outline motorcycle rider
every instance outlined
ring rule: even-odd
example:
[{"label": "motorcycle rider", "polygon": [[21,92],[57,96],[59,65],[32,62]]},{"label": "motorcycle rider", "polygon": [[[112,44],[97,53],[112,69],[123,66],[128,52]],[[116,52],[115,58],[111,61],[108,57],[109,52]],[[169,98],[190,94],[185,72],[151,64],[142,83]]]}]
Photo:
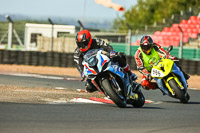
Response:
[{"label": "motorcycle rider", "polygon": [[[88,50],[95,49],[103,48],[103,50],[109,53],[110,58],[112,58],[114,62],[118,62],[119,66],[121,66],[124,70],[124,71],[128,73],[132,79],[132,80],[136,80],[137,78],[137,76],[131,72],[130,67],[126,62],[126,58],[124,53],[118,52],[114,52],[112,47],[103,40],[98,38],[92,39],[92,37],[89,31],[87,30],[82,30],[77,33],[76,38],[77,47],[74,52],[74,60],[76,64],[77,68],[81,75],[82,78],[82,75],[84,66],[82,65],[83,57],[86,53]],[[93,92],[97,90],[97,89],[92,83],[90,79],[87,79],[85,86],[87,92]]]},{"label": "motorcycle rider", "polygon": [[[138,71],[143,74],[143,75],[142,79],[141,84],[143,88],[148,90],[150,89],[155,90],[153,89],[158,89],[158,87],[156,83],[155,82],[151,82],[152,78],[150,73],[151,71],[151,67],[148,67],[151,65],[151,61],[153,58],[158,60],[159,58],[167,55],[167,58],[174,60],[177,60],[177,58],[168,54],[167,53],[159,44],[155,43],[153,43],[153,39],[149,36],[146,35],[142,37],[140,41],[140,46],[136,52],[135,55],[135,60],[138,68],[144,65],[145,69],[141,70]],[[191,77],[185,73],[185,72],[181,70],[183,73],[186,80],[187,80]],[[181,67],[177,65],[180,69],[181,69]]]}]

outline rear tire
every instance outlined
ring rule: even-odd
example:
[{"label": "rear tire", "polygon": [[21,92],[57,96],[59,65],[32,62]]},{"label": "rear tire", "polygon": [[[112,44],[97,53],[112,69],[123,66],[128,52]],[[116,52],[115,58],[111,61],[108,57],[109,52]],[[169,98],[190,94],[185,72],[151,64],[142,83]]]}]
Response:
[{"label": "rear tire", "polygon": [[123,95],[123,99],[121,98],[120,98],[119,94],[116,93],[115,90],[111,84],[112,84],[109,79],[105,79],[101,81],[103,82],[102,83],[103,89],[110,98],[117,106],[121,108],[125,108],[127,103],[126,104],[126,99]]},{"label": "rear tire", "polygon": [[172,80],[168,80],[170,81],[168,82],[170,86],[175,92],[175,94],[176,98],[180,99],[180,102],[183,103],[188,103],[189,98],[185,96],[184,91],[183,93],[183,89],[182,91],[181,89],[177,83],[174,79],[170,79]]}]

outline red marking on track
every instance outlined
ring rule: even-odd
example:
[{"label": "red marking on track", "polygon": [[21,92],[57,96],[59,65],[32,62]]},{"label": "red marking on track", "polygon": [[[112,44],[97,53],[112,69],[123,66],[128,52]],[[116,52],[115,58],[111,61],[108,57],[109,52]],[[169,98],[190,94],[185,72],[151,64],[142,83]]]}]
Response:
[{"label": "red marking on track", "polygon": [[[111,104],[115,103],[111,100],[102,99],[102,98],[91,97],[90,100],[101,102],[106,103],[113,103]],[[150,103],[150,102],[145,100],[145,103]]]},{"label": "red marking on track", "polygon": [[[104,103],[109,104],[113,104],[115,103],[111,100],[104,99],[102,98],[92,97],[88,99],[76,97],[77,98],[71,99],[72,102],[76,102],[91,103],[95,103],[99,104],[99,103],[103,104]],[[149,100],[145,100],[145,103],[150,104],[148,103],[153,103],[153,101]]]},{"label": "red marking on track", "polygon": [[102,98],[91,97],[90,100],[101,102],[105,103],[109,103],[113,104],[114,102],[111,100],[102,99]]},{"label": "red marking on track", "polygon": [[145,100],[145,103],[150,103],[150,102]]},{"label": "red marking on track", "polygon": [[87,93],[87,91],[82,89],[75,89],[79,92]]}]

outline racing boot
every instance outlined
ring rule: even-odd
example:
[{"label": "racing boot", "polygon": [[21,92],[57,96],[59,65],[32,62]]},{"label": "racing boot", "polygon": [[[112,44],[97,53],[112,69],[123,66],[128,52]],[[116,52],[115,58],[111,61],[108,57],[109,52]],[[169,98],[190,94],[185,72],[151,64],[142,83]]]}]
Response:
[{"label": "racing boot", "polygon": [[132,95],[130,95],[130,99],[137,100],[138,100],[139,97],[137,93],[132,93]]},{"label": "racing boot", "polygon": [[137,100],[138,98],[138,94],[134,92],[132,87],[130,83],[127,88],[128,88],[127,93],[127,99],[130,100]]},{"label": "racing boot", "polygon": [[182,72],[186,80],[187,80],[191,77],[183,71]]},{"label": "racing boot", "polygon": [[176,63],[175,63],[179,68],[183,74],[186,80],[187,80],[191,77],[183,71],[182,68],[178,62]]},{"label": "racing boot", "polygon": [[182,70],[181,70],[186,80],[187,86],[188,88],[188,83],[187,80],[191,77],[187,74]]},{"label": "racing boot", "polygon": [[130,67],[128,64],[123,68],[125,72],[127,72],[132,80],[133,81],[135,81],[138,77],[138,76],[131,72]]},{"label": "racing boot", "polygon": [[188,91],[185,95],[188,101],[190,100],[190,95],[189,97]]}]

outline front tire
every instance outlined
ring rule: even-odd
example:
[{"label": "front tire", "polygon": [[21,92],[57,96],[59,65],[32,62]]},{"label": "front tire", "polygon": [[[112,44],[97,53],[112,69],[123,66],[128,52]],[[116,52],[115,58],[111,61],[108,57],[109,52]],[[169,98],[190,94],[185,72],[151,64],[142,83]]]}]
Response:
[{"label": "front tire", "polygon": [[138,94],[138,99],[137,100],[133,100],[132,105],[137,108],[138,108],[142,107],[145,103],[145,98],[142,92],[141,93],[141,88],[142,88],[141,84],[138,84],[135,92],[136,93]]},{"label": "front tire", "polygon": [[117,106],[121,108],[125,108],[127,103],[126,104],[126,100],[124,96],[119,96],[121,95],[117,94],[118,93],[114,91],[117,89],[113,88],[115,86],[113,86],[111,81],[108,79],[103,79],[102,81],[102,85],[104,90],[106,93],[110,98]]},{"label": "front tire", "polygon": [[168,82],[170,87],[175,91],[175,94],[176,98],[180,99],[180,102],[183,103],[188,103],[189,98],[186,97],[184,93],[181,89],[177,83],[174,79],[170,79],[172,80],[168,80],[170,81]]},{"label": "front tire", "polygon": [[144,95],[140,92],[136,93],[138,94],[138,99],[133,101],[132,105],[137,108],[138,108],[142,107],[145,103],[145,99]]}]

